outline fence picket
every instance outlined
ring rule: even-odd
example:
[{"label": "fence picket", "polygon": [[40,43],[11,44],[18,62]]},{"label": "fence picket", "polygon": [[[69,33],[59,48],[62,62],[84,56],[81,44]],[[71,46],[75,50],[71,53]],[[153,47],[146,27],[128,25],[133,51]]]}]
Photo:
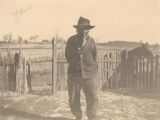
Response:
[{"label": "fence picket", "polygon": [[31,78],[31,60],[28,60],[27,63],[28,67],[27,71],[28,69],[27,77],[28,87],[29,91],[27,92],[31,92],[32,91]]},{"label": "fence picket", "polygon": [[158,69],[159,59],[157,55],[155,58],[155,88],[157,91],[158,87]]},{"label": "fence picket", "polygon": [[149,86],[150,76],[149,67],[150,65],[149,58],[147,58],[147,66],[146,71],[147,69],[146,74],[147,75],[146,82],[146,89],[149,90]]},{"label": "fence picket", "polygon": [[21,87],[23,87],[23,91],[24,93],[28,93],[29,89],[28,91],[28,84],[26,76],[26,59],[24,57],[23,62],[23,78],[22,76],[23,80],[23,83],[22,81],[23,86]]}]

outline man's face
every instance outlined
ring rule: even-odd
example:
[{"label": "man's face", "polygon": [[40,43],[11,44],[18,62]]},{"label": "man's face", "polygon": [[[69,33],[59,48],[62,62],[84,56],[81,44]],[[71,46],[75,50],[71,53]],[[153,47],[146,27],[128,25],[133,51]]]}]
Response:
[{"label": "man's face", "polygon": [[89,29],[85,29],[79,28],[78,27],[77,32],[82,38],[87,38],[89,31]]}]

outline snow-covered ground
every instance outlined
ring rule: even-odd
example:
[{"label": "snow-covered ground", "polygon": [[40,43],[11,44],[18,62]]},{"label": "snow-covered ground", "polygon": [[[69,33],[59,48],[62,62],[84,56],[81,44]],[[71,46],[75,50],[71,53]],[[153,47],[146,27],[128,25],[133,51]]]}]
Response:
[{"label": "snow-covered ground", "polygon": [[[1,90],[0,95],[0,120],[73,120],[74,118],[70,111],[68,103],[68,96],[67,91],[58,91],[55,95],[47,94],[43,94],[39,95],[35,93],[35,94],[20,95],[15,93],[9,92],[2,92]],[[99,101],[98,112],[97,112],[99,120],[160,120],[160,100],[155,98],[139,96],[139,95],[136,96],[126,95],[118,93],[107,91],[106,92],[98,91]],[[87,120],[86,114],[85,111],[85,106],[86,106],[84,94],[82,93],[81,101],[82,105],[83,115],[83,120]],[[32,90],[39,90],[42,88],[36,88]],[[45,86],[46,90],[50,88],[49,87]]]}]

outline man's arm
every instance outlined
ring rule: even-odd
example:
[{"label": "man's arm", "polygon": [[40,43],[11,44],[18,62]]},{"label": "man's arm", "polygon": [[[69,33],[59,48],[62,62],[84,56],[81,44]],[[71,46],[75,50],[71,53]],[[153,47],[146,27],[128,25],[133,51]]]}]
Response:
[{"label": "man's arm", "polygon": [[65,56],[67,60],[67,62],[69,62],[71,57],[71,53],[70,55],[71,51],[71,40],[69,38],[66,44],[65,52]]}]

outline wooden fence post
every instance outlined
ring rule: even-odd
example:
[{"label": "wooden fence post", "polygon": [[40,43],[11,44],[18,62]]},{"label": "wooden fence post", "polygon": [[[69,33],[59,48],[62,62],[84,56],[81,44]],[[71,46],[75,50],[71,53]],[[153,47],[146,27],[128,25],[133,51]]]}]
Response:
[{"label": "wooden fence post", "polygon": [[18,78],[18,68],[19,60],[18,56],[19,58],[18,53],[16,53],[15,56],[15,69],[16,81],[15,80],[16,84],[16,90],[18,93],[18,87],[17,89],[18,85],[18,80],[17,82]]},{"label": "wooden fence post", "polygon": [[20,53],[16,53],[15,56],[15,65],[16,79],[16,92],[21,93],[21,76],[20,73],[21,75],[20,71],[21,73],[20,68],[21,70],[20,65],[20,56],[21,58]]},{"label": "wooden fence post", "polygon": [[1,90],[4,90],[4,62],[2,58],[1,67]]},{"label": "wooden fence post", "polygon": [[8,79],[7,70],[7,57],[5,55],[3,61],[4,59],[4,69],[3,67],[4,74],[3,72],[4,76],[3,82],[4,84],[4,90],[7,90]]},{"label": "wooden fence post", "polygon": [[158,90],[158,83],[159,85],[158,78],[158,70],[159,58],[158,56],[155,56],[155,89]]},{"label": "wooden fence post", "polygon": [[31,73],[30,75],[31,71],[30,73],[31,69],[31,60],[29,58],[28,63],[28,75],[27,79],[29,91],[30,93],[32,91],[31,78]]},{"label": "wooden fence post", "polygon": [[56,45],[56,41],[53,37],[52,44],[52,94],[54,94],[56,90],[57,74],[57,54]]},{"label": "wooden fence post", "polygon": [[150,90],[153,90],[153,77],[154,79],[153,74],[153,60],[155,59],[151,59],[151,69],[150,82]]},{"label": "wooden fence post", "polygon": [[2,72],[2,62],[1,55],[1,51],[0,54],[0,91],[2,88],[2,74],[1,76]]},{"label": "wooden fence post", "polygon": [[27,59],[23,58],[23,88],[24,90],[23,91],[25,94],[28,93],[28,83],[26,77],[26,67],[27,69],[26,64],[26,60]]}]

